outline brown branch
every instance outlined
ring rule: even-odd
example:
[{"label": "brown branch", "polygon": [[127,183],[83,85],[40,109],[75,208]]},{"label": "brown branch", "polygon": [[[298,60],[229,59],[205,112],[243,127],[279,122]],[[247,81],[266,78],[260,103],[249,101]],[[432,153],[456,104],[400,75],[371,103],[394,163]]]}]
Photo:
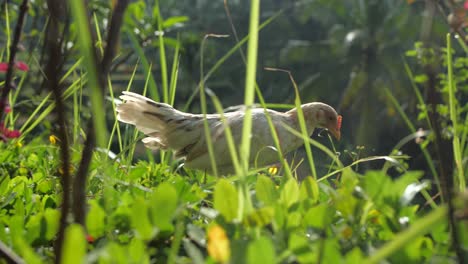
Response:
[{"label": "brown branch", "polygon": [[[437,105],[442,102],[441,96],[437,89],[437,75],[435,70],[437,63],[435,60],[425,66],[425,71],[428,78],[426,85],[428,93],[427,97],[429,108],[428,115],[435,137],[434,141],[436,156],[439,162],[440,178],[440,182],[443,200],[448,204],[448,212],[447,216],[448,220],[451,238],[451,246],[454,250],[459,263],[466,263],[464,254],[458,234],[457,222],[454,215],[455,211],[453,203],[453,167],[454,163],[453,154],[453,148],[450,140],[442,137],[441,117],[437,111]],[[430,39],[430,35],[432,31],[432,26],[433,20],[437,6],[437,1],[427,0],[426,2],[428,13],[424,22],[427,29],[422,36],[423,41],[427,49],[431,47]]]},{"label": "brown branch", "polygon": [[[78,223],[84,225],[85,221],[86,209],[85,205],[86,197],[86,183],[88,171],[96,141],[94,130],[94,126],[92,120],[89,120],[87,128],[87,136],[82,154],[82,158],[73,185],[73,209],[75,220]],[[107,83],[107,78],[116,52],[120,34],[120,29],[122,25],[124,13],[129,2],[129,0],[119,0],[115,6],[108,32],[107,44],[100,67],[96,67],[98,70],[99,81],[103,94],[105,94]],[[97,59],[95,64],[98,65]]]},{"label": "brown branch", "polygon": [[7,246],[1,241],[0,242],[0,259],[4,260],[7,262],[5,263],[16,264],[21,264],[25,263],[24,260],[23,260],[17,255]]},{"label": "brown branch", "polygon": [[10,54],[6,76],[4,89],[3,87],[2,92],[0,99],[0,120],[2,120],[6,103],[7,97],[12,88],[15,87],[13,80],[14,67],[15,63],[15,58],[18,48],[19,43],[26,14],[29,7],[28,4],[28,0],[23,0],[22,4],[21,4],[17,23],[15,29],[13,40],[10,47]]},{"label": "brown branch", "polygon": [[64,242],[64,236],[65,230],[68,224],[67,220],[70,212],[71,198],[70,188],[71,182],[70,166],[71,168],[69,147],[65,106],[63,99],[61,86],[59,84],[62,61],[63,57],[61,51],[62,38],[65,37],[60,33],[59,18],[68,9],[64,8],[58,12],[57,6],[60,6],[59,0],[51,0],[47,1],[50,14],[49,19],[49,27],[47,32],[46,41],[47,50],[49,55],[48,61],[45,72],[47,78],[46,82],[54,97],[55,101],[55,111],[57,115],[58,135],[60,142],[61,170],[62,175],[61,179],[62,189],[62,201],[61,214],[59,222],[59,228],[55,245],[55,263],[60,263],[62,255],[62,251]]}]

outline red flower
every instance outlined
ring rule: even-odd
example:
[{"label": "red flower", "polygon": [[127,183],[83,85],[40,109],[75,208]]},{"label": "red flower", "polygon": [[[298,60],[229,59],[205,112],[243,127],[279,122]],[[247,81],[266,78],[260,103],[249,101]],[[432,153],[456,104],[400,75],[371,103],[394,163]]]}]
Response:
[{"label": "red flower", "polygon": [[468,0],[464,2],[464,9],[467,10],[468,10]]},{"label": "red flower", "polygon": [[5,127],[3,123],[0,123],[0,138],[5,139],[3,140],[10,138],[18,138],[21,134],[22,133],[18,130],[11,130]]},{"label": "red flower", "polygon": [[89,243],[93,243],[95,240],[96,239],[92,236],[88,234],[87,233],[86,238],[87,242]]},{"label": "red flower", "polygon": [[[23,71],[25,72],[29,70],[29,66],[25,63],[21,61],[17,61],[16,63],[15,61],[15,68],[19,69],[17,70]],[[0,72],[6,72],[8,69],[8,63],[2,62],[4,63],[0,63]]]},{"label": "red flower", "polygon": [[3,108],[4,113],[9,113],[11,112],[11,108],[9,104],[8,105],[8,101],[4,107],[3,105],[0,101],[0,109]]}]

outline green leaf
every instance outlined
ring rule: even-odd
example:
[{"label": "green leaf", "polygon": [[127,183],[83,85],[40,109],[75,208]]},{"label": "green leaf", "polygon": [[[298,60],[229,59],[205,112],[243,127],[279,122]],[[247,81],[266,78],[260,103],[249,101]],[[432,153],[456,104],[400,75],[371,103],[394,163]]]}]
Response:
[{"label": "green leaf", "polygon": [[148,255],[145,243],[142,241],[137,239],[133,239],[130,243],[128,247],[129,253],[128,258],[129,262],[134,263],[140,263],[144,264],[149,263],[149,255]]},{"label": "green leaf", "polygon": [[174,227],[173,228],[172,220],[176,211],[178,202],[178,198],[177,193],[175,189],[171,184],[167,183],[163,183],[157,187],[153,193],[151,200],[152,217],[154,223],[160,230],[165,231],[172,231]]},{"label": "green leaf", "polygon": [[329,206],[326,204],[321,204],[308,210],[304,217],[304,224],[311,227],[322,229],[324,229],[331,218],[332,216],[330,212]]},{"label": "green leaf", "polygon": [[175,17],[171,17],[165,20],[162,25],[163,28],[168,28],[176,24],[185,22],[189,20],[190,19],[186,16],[173,16]]},{"label": "green leaf", "polygon": [[272,241],[266,237],[261,237],[254,241],[249,243],[247,251],[247,263],[257,264],[258,263],[262,263],[267,264],[272,263],[276,263],[276,256],[274,247]]},{"label": "green leaf", "polygon": [[135,199],[134,204],[130,211],[132,211],[131,216],[132,227],[136,230],[140,238],[147,241],[153,238],[157,231],[152,226],[149,220],[149,210],[148,206],[146,202],[143,198],[139,197]]},{"label": "green leaf", "polygon": [[346,262],[344,263],[362,263],[364,259],[364,258],[363,254],[359,248],[360,247],[356,247],[346,254]]},{"label": "green leaf", "polygon": [[309,176],[304,179],[301,184],[300,189],[300,196],[301,200],[310,199],[314,203],[318,202],[319,196],[319,189],[317,181],[312,177]]},{"label": "green leaf", "polygon": [[85,263],[86,247],[86,241],[85,234],[83,229],[80,225],[76,224],[70,224],[65,231],[65,238],[63,248],[63,253],[61,263],[74,264],[80,264]]},{"label": "green leaf", "polygon": [[148,168],[146,166],[142,166],[140,167],[136,167],[130,171],[127,177],[130,180],[136,180],[141,178],[148,172]]},{"label": "green leaf", "polygon": [[58,230],[60,213],[58,210],[50,208],[46,208],[44,212],[44,217],[46,221],[46,232],[45,237],[48,241],[54,238]]},{"label": "green leaf", "polygon": [[301,235],[294,233],[292,233],[289,238],[288,245],[288,249],[293,252],[294,255],[297,259],[299,263],[317,263],[317,252],[312,250],[311,245],[311,244],[308,240],[305,235]]},{"label": "green leaf", "polygon": [[257,177],[256,188],[256,195],[259,201],[263,202],[266,205],[270,205],[276,202],[277,200],[277,193],[274,184],[270,178],[266,176],[262,175],[261,175]]},{"label": "green leaf", "polygon": [[105,233],[106,223],[105,224],[106,212],[101,207],[97,201],[98,200],[90,200],[89,203],[89,211],[86,217],[86,225],[88,233],[95,238],[100,237]]},{"label": "green leaf", "polygon": [[292,204],[296,203],[299,199],[299,187],[296,180],[292,178],[286,182],[286,183],[281,191],[280,195],[280,199],[281,203],[285,205],[289,208]]},{"label": "green leaf", "polygon": [[265,207],[258,209],[253,212],[250,214],[244,219],[249,226],[263,227],[264,226],[271,223],[273,221],[274,213],[275,215],[274,208],[272,207]]},{"label": "green leaf", "polygon": [[238,192],[236,188],[229,181],[225,179],[220,179],[215,187],[214,194],[214,208],[229,222],[233,220],[237,217],[238,209]]}]

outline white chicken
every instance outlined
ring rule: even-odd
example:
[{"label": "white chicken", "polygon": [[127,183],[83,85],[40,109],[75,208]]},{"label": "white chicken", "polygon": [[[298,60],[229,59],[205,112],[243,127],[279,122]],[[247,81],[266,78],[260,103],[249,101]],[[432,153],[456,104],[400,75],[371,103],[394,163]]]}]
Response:
[{"label": "white chicken", "polygon": [[[153,149],[174,149],[176,158],[185,158],[185,167],[204,171],[211,173],[211,164],[205,137],[203,115],[186,113],[177,110],[168,104],[156,102],[139,94],[124,91],[120,98],[126,102],[117,106],[118,120],[133,125],[147,136],[142,140],[146,147]],[[278,162],[278,155],[273,147],[275,146],[263,108],[252,109],[252,129],[250,161],[250,166],[256,165],[262,167]],[[335,138],[340,139],[341,118],[331,106],[318,102],[302,104],[302,109],[306,123],[307,130],[311,135],[316,127],[326,128]],[[234,169],[225,135],[223,122],[219,114],[208,114],[206,118],[210,129],[218,173],[224,175],[233,173]],[[288,126],[300,131],[296,107],[285,113],[267,109],[268,113],[272,120],[279,138],[281,149],[285,154],[294,150],[304,144],[303,140],[290,132],[284,126]],[[241,141],[244,111],[236,111],[223,114],[232,132],[234,141],[238,146]]]}]

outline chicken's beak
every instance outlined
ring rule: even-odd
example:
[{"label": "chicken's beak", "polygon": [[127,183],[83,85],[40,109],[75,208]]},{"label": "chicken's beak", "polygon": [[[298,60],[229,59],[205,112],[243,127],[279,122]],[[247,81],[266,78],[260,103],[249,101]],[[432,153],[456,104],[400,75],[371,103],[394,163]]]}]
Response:
[{"label": "chicken's beak", "polygon": [[341,133],[342,117],[341,115],[338,115],[336,125],[334,125],[330,127],[328,127],[328,129],[333,136],[338,140],[340,140],[341,136]]},{"label": "chicken's beak", "polygon": [[328,129],[331,134],[338,140],[340,140],[341,136],[341,133],[339,129],[337,128],[330,128]]}]

